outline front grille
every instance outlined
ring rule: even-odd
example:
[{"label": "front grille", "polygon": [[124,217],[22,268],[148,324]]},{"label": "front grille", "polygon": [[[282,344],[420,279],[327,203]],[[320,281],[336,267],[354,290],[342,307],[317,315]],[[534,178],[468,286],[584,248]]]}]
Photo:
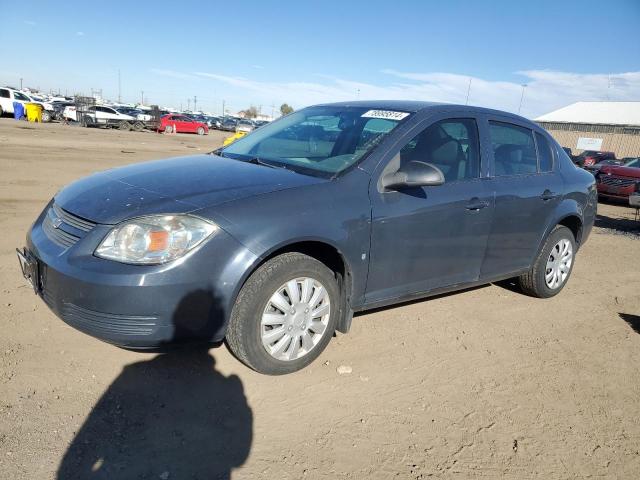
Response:
[{"label": "front grille", "polygon": [[76,216],[64,210],[54,203],[48,210],[42,225],[43,230],[49,239],[58,245],[64,248],[68,248],[72,246],[94,228],[96,224],[85,219]]},{"label": "front grille", "polygon": [[59,218],[65,223],[82,231],[87,232],[91,231],[96,225],[96,223],[83,219],[72,214],[64,210],[54,203],[51,208],[58,218]]},{"label": "front grille", "polygon": [[627,187],[634,184],[640,180],[635,178],[621,177],[610,175],[600,175],[599,179],[601,183],[606,185],[620,187]]},{"label": "front grille", "polygon": [[153,316],[136,316],[113,314],[94,311],[69,303],[64,303],[62,307],[62,317],[66,322],[82,331],[95,334],[142,335],[149,335],[153,333],[156,328],[157,322],[157,317]]}]

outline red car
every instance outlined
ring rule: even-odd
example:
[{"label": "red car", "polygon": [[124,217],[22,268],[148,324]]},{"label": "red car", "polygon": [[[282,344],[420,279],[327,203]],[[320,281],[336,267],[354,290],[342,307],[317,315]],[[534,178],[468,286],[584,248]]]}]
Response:
[{"label": "red car", "polygon": [[640,158],[637,158],[621,166],[609,165],[602,166],[596,176],[598,194],[602,196],[627,200],[630,195],[636,190],[638,184],[640,184]]},{"label": "red car", "polygon": [[581,154],[577,156],[574,162],[575,163],[582,167],[592,166],[600,162],[607,160],[615,160],[615,154],[612,152],[606,152],[585,150]]},{"label": "red car", "polygon": [[176,114],[170,114],[161,117],[159,130],[168,133],[196,133],[200,135],[208,134],[209,130],[206,124],[192,119],[184,115]]}]

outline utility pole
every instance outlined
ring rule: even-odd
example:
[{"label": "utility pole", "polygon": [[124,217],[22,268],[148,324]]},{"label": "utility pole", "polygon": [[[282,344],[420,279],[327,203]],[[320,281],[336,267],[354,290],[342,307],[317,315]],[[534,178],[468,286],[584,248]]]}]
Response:
[{"label": "utility pole", "polygon": [[141,91],[141,105],[144,105],[144,91]]},{"label": "utility pole", "polygon": [[21,76],[20,81],[20,90],[22,90],[23,86],[23,79]]},{"label": "utility pole", "polygon": [[194,107],[193,111],[196,112],[197,110],[197,98],[194,94],[194,99],[193,103]]},{"label": "utility pole", "polygon": [[225,114],[225,101],[223,98],[222,103],[222,116],[224,120]]},{"label": "utility pole", "polygon": [[120,69],[118,69],[118,103],[121,103],[121,78]]},{"label": "utility pole", "polygon": [[472,77],[469,78],[468,88],[467,92],[465,105],[469,105],[468,104],[470,93],[471,84],[472,80]]},{"label": "utility pole", "polygon": [[527,86],[528,85],[524,84],[522,86],[522,91],[521,96],[520,103],[518,111],[518,114],[520,114],[523,101],[523,100],[525,89]]},{"label": "utility pole", "polygon": [[188,98],[187,101],[187,111],[190,111],[190,98]]}]

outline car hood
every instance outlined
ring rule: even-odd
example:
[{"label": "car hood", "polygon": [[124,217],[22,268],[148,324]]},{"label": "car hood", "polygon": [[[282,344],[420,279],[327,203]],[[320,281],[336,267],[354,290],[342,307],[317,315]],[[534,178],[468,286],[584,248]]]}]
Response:
[{"label": "car hood", "polygon": [[600,168],[600,174],[607,174],[616,175],[635,178],[640,178],[640,168],[620,166],[609,165],[605,165]]},{"label": "car hood", "polygon": [[98,223],[114,224],[137,216],[166,213],[185,213],[239,199],[286,189],[324,182],[328,180],[300,174],[288,170],[264,166],[212,155],[199,155],[135,164],[95,174],[70,184],[56,195],[55,200],[60,207],[78,216]]}]

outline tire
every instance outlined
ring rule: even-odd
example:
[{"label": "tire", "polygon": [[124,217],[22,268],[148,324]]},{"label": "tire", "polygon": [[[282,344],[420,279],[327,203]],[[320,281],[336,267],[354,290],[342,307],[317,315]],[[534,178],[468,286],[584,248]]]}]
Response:
[{"label": "tire", "polygon": [[198,135],[204,135],[205,131],[206,130],[202,127],[198,127],[197,132]]},{"label": "tire", "polygon": [[118,126],[118,128],[122,131],[127,131],[131,130],[131,124],[127,121],[121,121]]},{"label": "tire", "polygon": [[[294,252],[280,255],[266,262],[251,275],[239,293],[232,311],[226,334],[226,343],[231,352],[242,362],[257,372],[269,375],[279,375],[291,373],[301,369],[313,362],[325,349],[334,333],[340,309],[340,296],[335,274],[321,262],[304,254]],[[310,281],[306,288],[308,303],[297,303],[289,301],[286,308],[290,308],[289,313],[275,308],[272,299],[279,294],[278,298],[289,299],[282,293],[292,291],[289,286],[292,280],[296,282],[296,296],[303,302],[305,294],[305,281]],[[278,318],[272,325],[263,325],[263,316],[270,318],[282,317],[281,325]],[[325,310],[324,316],[313,317],[305,312],[310,309],[318,312]],[[269,332],[274,332],[272,346],[264,335],[269,336]],[[274,353],[280,344],[284,346],[281,354]],[[321,302],[312,304],[317,296],[323,296]],[[263,345],[263,337],[267,345]]]},{"label": "tire", "polygon": [[52,120],[52,116],[50,112],[46,110],[43,110],[42,113],[42,121],[43,123],[47,123],[51,121]]},{"label": "tire", "polygon": [[[520,287],[525,294],[539,298],[549,298],[558,294],[564,287],[568,281],[575,263],[576,243],[574,236],[570,229],[561,225],[557,225],[548,236],[529,271],[518,278]],[[569,249],[570,257],[566,257],[564,245]],[[567,258],[570,260],[568,264],[563,261]],[[558,268],[551,266],[556,264]]]},{"label": "tire", "polygon": [[133,129],[138,132],[142,132],[144,130],[145,126],[143,122],[139,121],[135,123],[134,122]]},{"label": "tire", "polygon": [[166,125],[164,129],[164,132],[168,134],[174,133],[173,132],[173,127],[170,125]]},{"label": "tire", "polygon": [[84,116],[83,119],[84,126],[87,127],[93,126],[94,124],[93,118],[89,116]]},{"label": "tire", "polygon": [[4,111],[2,107],[0,105],[0,117],[2,117],[4,115]]}]

